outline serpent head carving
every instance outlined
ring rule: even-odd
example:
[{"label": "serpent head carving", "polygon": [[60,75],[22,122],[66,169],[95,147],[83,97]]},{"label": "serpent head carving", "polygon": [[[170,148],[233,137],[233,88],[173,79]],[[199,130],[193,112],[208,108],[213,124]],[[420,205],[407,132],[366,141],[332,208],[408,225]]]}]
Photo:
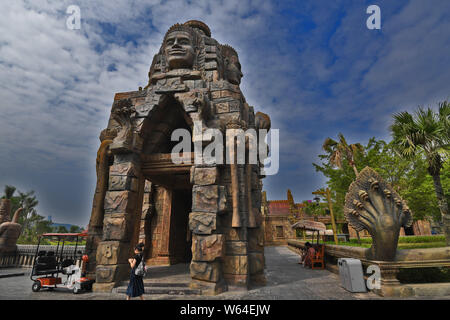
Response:
[{"label": "serpent head carving", "polygon": [[357,178],[350,186],[345,199],[345,206],[344,213],[347,220],[352,227],[358,231],[367,230],[371,236],[373,240],[372,248],[368,251],[368,258],[379,260],[391,261],[395,259],[399,234],[401,227],[409,227],[412,223],[412,215],[410,210],[406,203],[393,189],[377,172],[367,166],[365,169],[360,172]]}]

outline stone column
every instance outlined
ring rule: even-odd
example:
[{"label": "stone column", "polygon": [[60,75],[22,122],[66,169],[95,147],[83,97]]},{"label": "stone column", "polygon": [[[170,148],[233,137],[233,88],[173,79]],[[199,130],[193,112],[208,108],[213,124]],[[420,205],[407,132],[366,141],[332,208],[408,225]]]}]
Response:
[{"label": "stone column", "polygon": [[255,224],[255,227],[248,226],[248,232],[249,266],[250,281],[255,284],[265,284],[266,280],[264,272],[265,261],[264,254],[264,230],[263,217],[260,210],[262,201],[262,184],[258,177],[258,167],[255,165],[250,165],[249,167],[251,179],[251,186],[249,189],[249,194],[251,198],[251,202],[249,202],[250,207],[249,212],[253,212]]},{"label": "stone column", "polygon": [[130,269],[127,259],[130,257],[132,238],[136,225],[140,221],[141,213],[137,211],[139,210],[138,202],[142,203],[142,198],[138,199],[143,193],[144,181],[140,171],[140,161],[138,156],[133,153],[115,155],[114,164],[110,167],[109,178],[109,187],[105,197],[105,215],[103,225],[103,236],[102,241],[98,245],[96,258],[97,262],[96,273],[96,282],[94,286],[94,291],[101,291],[110,292],[117,283],[123,280],[127,279]]},{"label": "stone column", "polygon": [[190,284],[191,288],[197,288],[202,289],[203,294],[219,294],[227,289],[223,276],[223,267],[222,265],[225,253],[225,236],[218,229],[218,215],[225,211],[226,207],[226,202],[225,187],[218,184],[219,182],[219,172],[217,167],[213,166],[209,167],[193,166],[191,170],[191,182],[193,185],[193,189],[192,193],[193,197],[192,210],[189,217],[189,227],[192,233],[192,259],[190,267],[190,274],[192,279]]},{"label": "stone column", "polygon": [[152,183],[147,180],[145,182],[143,199],[141,219],[140,222],[138,242],[144,244],[144,258],[149,260],[150,256],[149,255],[152,243],[151,238],[151,233],[150,231],[152,214],[153,210],[152,197]]}]

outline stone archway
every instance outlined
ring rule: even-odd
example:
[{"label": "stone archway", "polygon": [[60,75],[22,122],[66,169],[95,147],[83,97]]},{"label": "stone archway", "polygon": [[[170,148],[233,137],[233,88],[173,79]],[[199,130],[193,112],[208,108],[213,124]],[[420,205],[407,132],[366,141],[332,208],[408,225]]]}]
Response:
[{"label": "stone archway", "polygon": [[[147,184],[144,191],[143,208],[139,232],[139,241],[145,243],[145,249],[144,256],[148,265],[169,264],[180,262],[190,262],[191,254],[191,238],[188,229],[189,214],[192,206],[192,186],[190,179],[191,164],[173,164],[170,152],[176,142],[171,141],[172,131],[182,128],[192,132],[191,121],[179,102],[171,96],[163,98],[157,107],[151,121],[145,124],[147,131],[144,138],[143,149],[141,156],[142,166],[141,170]],[[194,155],[190,153],[184,154],[191,162]]]}]

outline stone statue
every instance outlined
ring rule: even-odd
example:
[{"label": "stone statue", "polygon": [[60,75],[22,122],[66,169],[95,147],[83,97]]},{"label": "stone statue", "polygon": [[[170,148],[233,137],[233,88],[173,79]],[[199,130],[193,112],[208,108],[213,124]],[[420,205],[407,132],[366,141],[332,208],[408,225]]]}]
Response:
[{"label": "stone statue", "polygon": [[243,77],[243,73],[241,71],[241,65],[239,61],[238,55],[234,48],[228,45],[222,45],[221,47],[224,58],[224,70],[225,68],[224,77],[231,83],[237,85],[241,84],[241,78]]},{"label": "stone statue", "polygon": [[15,252],[17,248],[16,243],[20,235],[21,231],[21,226],[18,222],[19,216],[23,209],[19,207],[16,211],[11,222],[7,221],[0,224],[0,254],[6,254]]},{"label": "stone statue", "polygon": [[163,44],[163,53],[169,70],[178,69],[192,69],[194,65],[196,54],[196,49],[197,35],[192,28],[182,25],[176,24],[170,28],[165,37]]},{"label": "stone statue", "polygon": [[367,251],[366,255],[368,259],[380,261],[391,261],[395,260],[399,235],[401,227],[409,227],[412,223],[412,217],[411,212],[406,204],[388,183],[386,183],[378,173],[369,167],[365,167],[358,175],[356,179],[350,186],[345,198],[345,206],[344,213],[347,220],[352,227],[358,231],[367,230],[373,239],[372,247]]}]

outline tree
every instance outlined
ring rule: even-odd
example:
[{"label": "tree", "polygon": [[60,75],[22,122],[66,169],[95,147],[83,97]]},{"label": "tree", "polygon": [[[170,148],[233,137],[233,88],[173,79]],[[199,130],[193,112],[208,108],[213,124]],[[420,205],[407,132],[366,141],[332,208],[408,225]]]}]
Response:
[{"label": "tree", "polygon": [[342,169],[343,165],[343,161],[347,161],[352,168],[356,176],[358,175],[358,171],[356,165],[355,158],[358,152],[363,152],[364,147],[358,143],[348,145],[342,133],[338,133],[339,142],[336,141],[328,137],[324,142],[322,147],[329,155],[328,159],[330,164]]},{"label": "tree", "polygon": [[[358,153],[355,159],[359,169],[368,166],[375,170],[387,181],[388,181],[407,203],[413,213],[414,220],[419,220],[431,218],[437,221],[441,217],[436,196],[434,194],[433,180],[427,170],[426,160],[420,153],[408,159],[399,156],[392,141],[388,143],[382,140],[371,138],[364,147],[364,152]],[[353,169],[344,161],[341,169],[329,164],[329,155],[325,154],[318,157],[323,160],[321,164],[313,164],[316,170],[324,175],[327,179],[327,184],[332,192],[333,208],[337,217],[342,218],[345,195],[354,177]],[[450,163],[448,160],[445,164],[441,174],[442,186],[449,202],[448,196],[450,191]]]},{"label": "tree", "polygon": [[37,214],[36,207],[39,203],[34,194],[34,191],[30,191],[25,193],[19,191],[18,201],[18,205],[23,208],[22,216],[18,219],[23,228],[23,232],[24,236],[31,237],[34,225],[36,223],[41,220],[42,217]]},{"label": "tree", "polygon": [[4,196],[5,199],[11,199],[14,194],[16,190],[16,187],[8,185],[5,185],[4,192],[5,195]]},{"label": "tree", "polygon": [[68,231],[66,227],[64,226],[58,226],[57,232],[60,233],[68,233]]},{"label": "tree", "polygon": [[80,233],[82,231],[80,227],[75,225],[71,225],[69,232],[72,233]]},{"label": "tree", "polygon": [[443,190],[440,174],[449,151],[450,137],[450,104],[446,101],[439,104],[439,109],[437,114],[430,108],[424,109],[420,107],[413,115],[408,112],[401,112],[394,115],[394,123],[390,126],[393,142],[399,155],[405,158],[411,158],[420,153],[424,154],[427,164],[427,170],[433,179],[433,183],[439,208],[444,225],[444,233],[446,237],[446,242],[450,247],[450,217],[448,209],[448,202]]},{"label": "tree", "polygon": [[11,220],[11,199],[16,189],[15,187],[8,185],[6,185],[4,189],[4,195],[1,200],[0,205],[0,223]]}]

